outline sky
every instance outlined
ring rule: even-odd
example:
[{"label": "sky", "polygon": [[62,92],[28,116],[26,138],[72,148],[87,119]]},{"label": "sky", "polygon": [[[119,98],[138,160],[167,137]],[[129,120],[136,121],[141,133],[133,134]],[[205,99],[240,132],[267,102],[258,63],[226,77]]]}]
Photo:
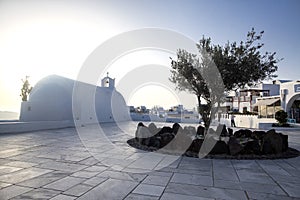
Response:
[{"label": "sky", "polygon": [[[56,74],[75,80],[83,64],[88,57],[99,45],[113,37],[128,31],[151,27],[172,30],[188,37],[196,42],[204,36],[211,37],[214,44],[224,44],[228,41],[240,41],[246,39],[246,33],[253,27],[258,31],[264,30],[263,42],[265,51],[277,52],[278,58],[284,58],[279,64],[278,79],[300,80],[300,74],[300,20],[300,0],[253,0],[249,1],[237,0],[138,0],[83,1],[49,0],[38,1],[28,0],[0,0],[0,111],[14,111],[19,112],[21,100],[20,93],[22,77],[29,76],[29,80],[32,86],[47,75]],[[196,102],[194,97],[185,93],[179,93],[171,87],[149,82],[138,86],[127,94],[123,94],[128,105],[142,105],[151,106],[159,104],[165,107],[181,103],[192,109]],[[126,74],[139,67],[151,64],[170,67],[169,57],[175,54],[141,50],[136,52],[132,52],[115,60],[107,70],[110,76],[116,79],[116,88]]]}]

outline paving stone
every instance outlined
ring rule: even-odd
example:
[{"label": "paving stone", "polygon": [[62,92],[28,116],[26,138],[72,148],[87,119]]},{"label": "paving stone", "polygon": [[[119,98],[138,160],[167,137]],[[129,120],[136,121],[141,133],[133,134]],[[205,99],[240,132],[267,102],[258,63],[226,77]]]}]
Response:
[{"label": "paving stone", "polygon": [[61,194],[58,195],[50,199],[51,200],[73,200],[77,198],[77,197],[70,196]]},{"label": "paving stone", "polygon": [[16,149],[8,149],[0,151],[0,158],[7,158],[18,155],[23,153],[22,149],[18,148],[14,148]]},{"label": "paving stone", "polygon": [[49,162],[54,160],[44,158],[40,158],[34,157],[30,155],[24,154],[20,155],[12,157],[11,158],[11,159],[24,162],[37,163],[39,164]]},{"label": "paving stone", "polygon": [[91,186],[95,186],[107,180],[109,178],[99,177],[95,176],[97,177],[93,177],[83,182],[83,183]]},{"label": "paving stone", "polygon": [[125,167],[118,165],[112,165],[114,166],[110,166],[109,170],[116,171],[122,171]]},{"label": "paving stone", "polygon": [[179,168],[178,167],[181,161],[181,157],[169,155],[165,156],[167,157],[163,157],[163,158],[155,168],[155,170],[158,170],[165,167],[175,168]]},{"label": "paving stone", "polygon": [[50,189],[52,189],[56,190],[65,191],[74,186],[86,180],[86,179],[74,177],[68,177],[70,176],[63,178],[51,183],[42,187]]},{"label": "paving stone", "polygon": [[100,173],[98,172],[89,171],[81,170],[83,171],[79,171],[75,173],[71,174],[71,176],[85,178],[90,178],[95,176]]},{"label": "paving stone", "polygon": [[281,175],[290,175],[289,173],[278,165],[277,164],[277,163],[272,160],[260,160],[256,162],[270,175],[272,174]]},{"label": "paving stone", "polygon": [[134,168],[150,170],[156,169],[155,168],[160,162],[163,158],[162,156],[148,156],[146,155],[142,157],[137,159],[137,160],[131,163],[128,167],[130,168]]},{"label": "paving stone", "polygon": [[89,157],[77,163],[79,164],[86,165],[90,165],[88,166],[94,165],[100,162],[98,161],[100,160],[98,160],[93,157]]},{"label": "paving stone", "polygon": [[196,196],[185,195],[181,194],[169,193],[164,193],[160,199],[161,200],[184,200],[182,199],[187,200],[214,200],[214,198],[208,198]]},{"label": "paving stone", "polygon": [[198,170],[192,169],[176,169],[172,171],[174,172],[186,174],[193,174],[207,176],[212,176],[212,170],[213,172],[212,168],[208,169],[196,169]]},{"label": "paving stone", "polygon": [[280,160],[274,160],[274,162],[280,166],[282,168],[287,171],[288,170],[292,169],[292,170],[296,169],[296,168],[289,164],[289,163],[282,159],[278,159]]},{"label": "paving stone", "polygon": [[91,166],[84,169],[86,171],[99,172],[99,173],[104,171],[108,169],[108,167],[104,166]]},{"label": "paving stone", "polygon": [[227,160],[223,159],[213,159],[212,162],[213,163],[213,167],[220,168],[224,168],[222,167],[227,168],[233,168],[233,167],[232,163],[230,159]]},{"label": "paving stone", "polygon": [[295,184],[290,182],[278,182],[278,184],[290,195],[288,196],[300,198],[300,182],[297,183],[299,184]]},{"label": "paving stone", "polygon": [[155,171],[150,171],[147,169],[135,168],[131,168],[127,167],[123,169],[122,168],[122,172],[133,173],[137,173],[146,174],[154,172]]},{"label": "paving stone", "polygon": [[8,166],[0,166],[0,175],[7,174],[13,172],[18,171],[22,169],[23,169],[23,168]]},{"label": "paving stone", "polygon": [[272,179],[271,177],[267,175],[267,174],[255,169],[240,169],[235,171],[237,172],[240,181],[245,182],[262,183],[268,184],[272,184],[276,185],[276,184]]},{"label": "paving stone", "polygon": [[[32,198],[39,199],[74,199],[81,195],[78,199],[144,199],[148,200],[161,199],[190,199],[194,200],[205,199],[247,199],[246,193],[250,199],[261,199],[265,200],[272,199],[299,199],[300,157],[288,159],[270,160],[232,160],[202,159],[187,157],[183,157],[160,155],[154,156],[146,152],[129,147],[126,142],[133,135],[137,124],[133,122],[133,126],[129,125],[131,136],[123,133],[123,129],[114,127],[110,124],[106,124],[106,137],[123,150],[111,148],[111,144],[106,144],[103,139],[96,136],[87,125],[88,140],[84,141],[88,144],[89,153],[83,145],[74,128],[57,130],[42,131],[18,134],[0,135],[0,199],[27,199]],[[300,138],[298,132],[291,132],[289,136],[292,146],[300,150]],[[141,193],[152,192],[162,196],[154,196],[147,194],[137,194],[139,189]],[[157,192],[153,187],[165,188],[164,193]],[[203,180],[210,176],[208,181]],[[204,177],[201,182],[199,177]],[[69,194],[57,194],[65,192]],[[180,174],[185,174],[181,178]],[[89,152],[93,153],[92,157]]]},{"label": "paving stone", "polygon": [[102,159],[101,164],[108,166],[112,166],[116,165],[119,166],[123,166],[123,167],[127,166],[133,162],[135,160],[131,159],[123,159],[111,158],[107,158],[103,160]]},{"label": "paving stone", "polygon": [[231,161],[235,169],[258,169],[260,168],[258,164],[257,164],[255,160],[233,160]]},{"label": "paving stone", "polygon": [[159,176],[150,175],[146,177],[142,183],[154,185],[166,186],[168,183],[170,179],[170,177],[167,177]]},{"label": "paving stone", "polygon": [[141,184],[137,186],[133,192],[133,193],[145,195],[156,196],[161,196],[161,195],[163,192],[165,188],[166,187],[154,185],[143,184]]},{"label": "paving stone", "polygon": [[9,166],[22,168],[26,168],[38,165],[38,163],[27,162],[21,161],[11,161],[13,162],[9,162],[4,165]]},{"label": "paving stone", "polygon": [[142,195],[138,194],[132,194],[132,193],[128,195],[124,200],[159,200],[159,197],[155,196]]},{"label": "paving stone", "polygon": [[164,177],[170,177],[174,174],[173,173],[160,171],[152,171],[154,172],[150,172],[149,175],[157,176]]},{"label": "paving stone", "polygon": [[0,189],[7,187],[11,185],[12,185],[12,184],[0,182]]},{"label": "paving stone", "polygon": [[236,172],[234,168],[222,167],[214,167],[214,179],[217,180],[226,180],[235,181],[239,181],[239,179]]},{"label": "paving stone", "polygon": [[188,158],[190,159],[183,158],[181,163],[180,163],[178,168],[180,169],[191,170],[198,170],[207,171],[212,169],[212,162],[211,160],[194,158]]},{"label": "paving stone", "polygon": [[13,184],[21,182],[32,178],[37,177],[44,174],[51,172],[52,170],[43,169],[39,168],[32,167],[30,168],[25,169],[21,170],[18,170],[18,171],[7,174],[1,175],[0,178],[1,181],[9,183],[13,183]]},{"label": "paving stone", "polygon": [[98,175],[97,176],[101,177],[117,179],[124,180],[136,181],[140,181],[144,179],[147,176],[143,174],[128,173],[124,172],[112,171],[105,171],[103,172]]},{"label": "paving stone", "polygon": [[173,177],[172,177],[170,182],[179,183],[190,184],[195,185],[212,186],[213,186],[213,181],[212,177],[208,176],[196,175],[192,174],[188,174],[174,173]]},{"label": "paving stone", "polygon": [[254,200],[296,200],[295,198],[281,195],[277,195],[266,193],[249,192],[247,192],[248,196],[251,200],[253,199]]},{"label": "paving stone", "polygon": [[240,185],[243,190],[247,191],[260,192],[274,194],[281,195],[285,195],[285,193],[279,186],[275,185],[270,185],[266,184],[256,183],[240,182]]},{"label": "paving stone", "polygon": [[77,164],[62,162],[52,161],[50,162],[43,163],[38,167],[49,169],[61,171],[71,172],[75,172],[83,169],[87,167],[85,165],[81,165]]},{"label": "paving stone", "polygon": [[4,200],[12,198],[19,195],[27,192],[33,189],[33,188],[24,187],[20,186],[12,185],[7,187],[6,187],[0,190],[0,194],[1,200]]},{"label": "paving stone", "polygon": [[290,169],[285,171],[289,172],[287,173],[290,174],[291,176],[295,176],[300,178],[300,170],[298,169]]},{"label": "paving stone", "polygon": [[82,184],[78,184],[80,185],[77,185],[71,188],[64,192],[63,193],[63,194],[75,196],[80,196],[85,193],[93,187],[88,185]]},{"label": "paving stone", "polygon": [[59,194],[61,192],[46,189],[40,188],[38,188],[22,194],[18,196],[13,198],[15,200],[24,200],[41,199],[49,199]]},{"label": "paving stone", "polygon": [[63,153],[56,151],[55,153],[51,152],[52,153],[38,155],[37,157],[41,158],[45,158],[50,159],[62,161],[69,161],[78,162],[83,160],[87,158],[88,156],[83,157],[74,155],[68,155],[69,152],[66,153],[62,152]]},{"label": "paving stone", "polygon": [[71,173],[56,171],[54,171],[37,177],[35,178],[29,179],[19,183],[16,183],[21,186],[25,186],[29,187],[38,188],[43,186],[60,179],[67,177]]},{"label": "paving stone", "polygon": [[122,199],[126,197],[138,184],[137,182],[127,181],[123,180],[109,179],[108,180],[97,186],[78,198],[78,200],[87,199],[85,200],[96,199]]},{"label": "paving stone", "polygon": [[290,176],[292,175],[287,176],[283,175],[279,175],[271,174],[273,175],[269,175],[277,182],[287,182],[295,184],[299,184],[299,177],[295,176]]},{"label": "paving stone", "polygon": [[214,180],[214,187],[229,189],[231,189],[242,190],[242,189],[241,185],[239,181],[235,181],[221,180]]},{"label": "paving stone", "polygon": [[213,198],[231,200],[235,199],[238,200],[247,199],[247,197],[244,191],[239,190],[225,189],[210,187],[201,186],[184,184],[171,183],[169,184],[168,184],[165,190],[166,193],[171,193],[182,194],[186,195],[204,197],[209,198]]}]

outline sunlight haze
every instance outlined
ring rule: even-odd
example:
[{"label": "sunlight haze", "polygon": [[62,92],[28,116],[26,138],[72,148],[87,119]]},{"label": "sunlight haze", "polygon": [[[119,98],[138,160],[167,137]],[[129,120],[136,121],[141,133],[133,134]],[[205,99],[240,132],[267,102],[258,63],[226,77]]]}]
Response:
[{"label": "sunlight haze", "polygon": [[[0,2],[0,111],[12,111],[19,112],[21,100],[19,95],[22,84],[22,79],[29,75],[29,81],[33,86],[38,81],[48,75],[55,74],[76,80],[80,68],[91,52],[105,41],[112,37],[127,31],[149,27],[173,30],[187,36],[196,42],[204,36],[211,37],[213,43],[223,45],[228,41],[236,41],[245,40],[247,31],[254,27],[258,32],[264,29],[265,33],[262,40],[265,44],[264,49],[268,51],[276,51],[279,58],[285,58],[279,64],[278,79],[289,79],[293,80],[300,79],[299,57],[300,35],[299,13],[300,5],[299,1],[288,0],[284,1],[271,1],[267,0],[259,1],[222,1],[218,0],[208,1],[194,0],[180,1],[138,1],[134,0],[121,1],[39,1],[4,0]],[[181,102],[188,108],[194,108],[196,100],[193,96],[175,91],[175,85],[171,90],[152,84],[142,87],[138,86],[127,94],[123,94],[127,99],[127,104],[137,106],[143,105],[152,106],[158,104],[167,108]],[[119,82],[129,73],[142,66],[153,64],[170,67],[170,56],[176,56],[157,51],[137,51],[120,58],[112,63],[101,76],[105,76],[108,71],[110,76],[116,79],[116,88],[120,88]]]}]

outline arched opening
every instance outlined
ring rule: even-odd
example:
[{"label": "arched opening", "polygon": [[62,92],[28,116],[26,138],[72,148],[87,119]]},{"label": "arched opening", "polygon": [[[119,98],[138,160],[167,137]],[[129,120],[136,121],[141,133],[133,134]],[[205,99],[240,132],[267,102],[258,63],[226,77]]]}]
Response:
[{"label": "arched opening", "polygon": [[295,120],[297,122],[295,123],[300,123],[300,94],[297,94],[293,96],[289,101],[286,107],[287,109],[286,108],[288,115],[288,117]]}]

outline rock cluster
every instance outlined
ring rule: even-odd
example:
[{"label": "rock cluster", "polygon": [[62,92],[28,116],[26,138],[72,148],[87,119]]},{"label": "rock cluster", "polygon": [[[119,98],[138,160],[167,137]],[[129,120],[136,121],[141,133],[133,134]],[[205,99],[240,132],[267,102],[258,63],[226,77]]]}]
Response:
[{"label": "rock cluster", "polygon": [[204,137],[205,128],[202,126],[195,127],[189,126],[182,128],[177,122],[171,127],[164,126],[166,127],[159,128],[152,122],[148,127],[139,122],[135,135],[134,141],[141,147],[151,150],[160,150],[168,152],[177,153],[193,156],[198,156],[199,152],[208,155],[228,155],[232,156],[243,155],[269,155],[280,154],[287,151],[289,149],[288,144],[288,136],[281,133],[277,133],[274,129],[267,131],[253,131],[246,129],[239,130],[233,133],[232,129],[228,128],[224,125],[219,125],[216,130],[210,128],[206,136]]}]

